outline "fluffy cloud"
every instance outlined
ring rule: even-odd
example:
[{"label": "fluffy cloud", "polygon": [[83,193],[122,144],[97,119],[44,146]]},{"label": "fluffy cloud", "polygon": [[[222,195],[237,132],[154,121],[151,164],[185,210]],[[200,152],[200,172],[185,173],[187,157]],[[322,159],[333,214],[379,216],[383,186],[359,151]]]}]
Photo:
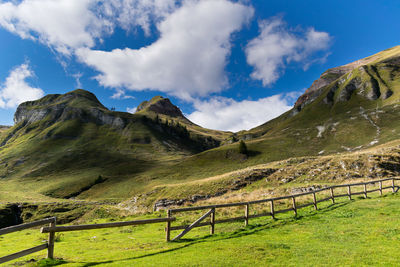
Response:
[{"label": "fluffy cloud", "polygon": [[109,0],[107,1],[102,1],[99,7],[99,13],[103,14],[109,18],[114,18],[117,23],[126,31],[130,31],[138,26],[142,28],[146,35],[150,35],[152,22],[159,22],[171,13],[177,9],[181,1],[171,0]]},{"label": "fluffy cloud", "polygon": [[210,93],[221,91],[227,84],[227,79],[224,70],[231,47],[230,38],[232,33],[239,30],[253,16],[253,8],[244,5],[223,0],[205,0],[201,1],[187,1],[177,10],[157,25],[161,37],[151,45],[137,49],[116,49],[109,52],[105,51],[93,50],[87,48],[79,49],[77,54],[81,61],[98,70],[101,74],[96,77],[101,85],[111,87],[123,87],[133,90],[153,89],[168,93],[187,100],[197,95],[204,96]]},{"label": "fluffy cloud", "polygon": [[92,47],[95,43],[95,39],[112,30],[111,24],[108,20],[99,18],[89,11],[90,6],[93,4],[93,0],[24,0],[21,2],[7,2],[0,4],[0,25],[11,32],[18,34],[21,38],[37,40],[55,49],[59,52],[65,54],[71,54],[71,49],[79,47]]},{"label": "fluffy cloud", "polygon": [[275,95],[253,101],[248,100],[238,101],[229,98],[217,97],[204,102],[200,101],[195,102],[196,111],[188,115],[188,118],[195,123],[207,128],[222,130],[226,130],[235,132],[241,130],[247,130],[257,126],[270,120],[291,109],[294,101],[299,95],[299,93],[294,93]]},{"label": "fluffy cloud", "polygon": [[322,50],[326,50],[329,46],[331,38],[329,34],[325,32],[319,32],[312,28],[308,29],[300,35],[287,28],[284,22],[281,18],[274,18],[270,20],[264,20],[259,23],[259,27],[261,32],[259,36],[249,42],[245,50],[248,64],[254,67],[251,77],[257,80],[261,80],[264,86],[274,83],[282,74],[286,65],[291,62],[301,62],[304,68],[308,68],[309,65],[319,60],[309,58],[315,53]]},{"label": "fluffy cloud", "polygon": [[127,107],[126,110],[129,114],[130,113],[134,114],[136,112],[137,108],[138,107],[133,107],[131,108]]},{"label": "fluffy cloud", "polygon": [[120,89],[116,89],[115,93],[110,97],[113,99],[135,99],[135,97],[130,95],[126,95],[126,92],[124,90]]},{"label": "fluffy cloud", "polygon": [[35,100],[43,96],[44,92],[39,88],[35,88],[30,86],[26,81],[27,78],[35,76],[33,72],[29,67],[29,65],[25,63],[17,67],[11,71],[9,76],[6,79],[4,83],[0,88],[0,108],[14,108],[23,102],[28,101]]},{"label": "fluffy cloud", "polygon": [[174,11],[178,4],[173,0],[56,0],[23,0],[17,1],[0,2],[0,26],[17,35],[24,39],[29,39],[36,40],[54,49],[58,52],[64,55],[72,55],[75,49],[83,47],[92,47],[105,36],[111,34],[116,26],[120,26],[126,30],[141,26],[145,33],[150,34],[150,22],[160,20],[170,13]]}]

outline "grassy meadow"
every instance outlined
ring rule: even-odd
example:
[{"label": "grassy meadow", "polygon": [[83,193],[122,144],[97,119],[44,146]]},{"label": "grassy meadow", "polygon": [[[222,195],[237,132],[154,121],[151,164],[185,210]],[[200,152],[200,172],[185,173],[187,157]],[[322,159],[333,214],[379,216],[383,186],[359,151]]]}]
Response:
[{"label": "grassy meadow", "polygon": [[[309,208],[301,209],[295,219],[291,212],[277,216],[276,220],[266,217],[250,220],[249,226],[245,227],[242,222],[216,225],[216,234],[211,236],[208,227],[194,229],[179,242],[165,243],[164,224],[158,224],[130,227],[60,233],[56,234],[55,255],[56,259],[52,261],[45,260],[46,250],[14,261],[8,265],[45,266],[218,266],[335,266],[394,266],[398,265],[400,238],[400,214],[399,195],[388,193],[381,198],[376,192],[367,199],[357,198],[351,201],[343,198],[333,205],[328,202],[321,203],[317,212]],[[6,255],[41,243],[47,236],[36,229],[0,236],[0,255]],[[137,219],[132,217],[122,219],[112,214],[108,207],[91,215],[99,219],[86,221],[86,223],[96,223],[122,220]],[[154,216],[164,216],[164,212],[151,215]],[[189,221],[194,218],[185,218]],[[174,230],[173,235],[179,232]]]}]

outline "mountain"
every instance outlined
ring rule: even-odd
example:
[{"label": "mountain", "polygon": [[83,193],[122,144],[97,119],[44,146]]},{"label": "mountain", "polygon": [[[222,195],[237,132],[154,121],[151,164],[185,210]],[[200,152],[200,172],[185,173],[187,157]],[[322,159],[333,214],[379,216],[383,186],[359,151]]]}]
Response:
[{"label": "mountain", "polygon": [[377,54],[343,66],[331,69],[322,74],[298,100],[292,109],[278,117],[248,131],[241,131],[233,135],[236,140],[245,140],[249,151],[249,157],[242,158],[236,154],[238,143],[227,144],[184,159],[175,166],[164,171],[163,175],[175,177],[176,171],[187,180],[200,180],[260,164],[264,164],[296,157],[314,157],[362,151],[383,145],[400,138],[400,123],[398,119],[400,112],[400,47],[398,46],[381,52]]},{"label": "mountain", "polygon": [[[39,100],[23,103],[18,107],[14,117],[15,126],[2,132],[0,144],[0,180],[7,181],[20,182],[26,185],[31,183],[36,187],[35,191],[46,196],[65,198],[75,197],[95,187],[106,187],[118,183],[154,168],[160,168],[184,157],[218,146],[230,133],[204,129],[192,123],[183,116],[179,109],[167,99],[159,97],[153,98],[147,106],[135,114],[111,111],[104,107],[92,93],[82,90],[77,90],[61,95],[48,95]],[[112,192],[113,196],[125,195],[128,193]]]},{"label": "mountain", "polygon": [[[271,175],[273,181],[262,186],[279,185],[278,179],[285,179],[293,184],[314,181],[335,182],[360,176],[342,174],[335,179],[335,173],[319,171],[317,176],[305,170],[315,165],[324,168],[358,166],[364,175],[372,170],[374,175],[396,175],[398,167],[395,163],[397,142],[400,138],[400,124],[397,119],[400,114],[400,47],[395,47],[358,61],[328,70],[322,74],[298,100],[292,109],[278,117],[250,130],[235,133],[205,129],[189,121],[169,99],[158,96],[139,105],[135,114],[111,111],[104,107],[92,93],[82,90],[77,90],[61,95],[49,95],[39,100],[21,104],[15,114],[13,127],[0,130],[0,200],[36,200],[51,201],[70,198],[105,200],[116,202],[126,200],[127,206],[145,209],[155,204],[162,207],[166,203],[186,203],[227,194],[236,190],[254,190],[267,180],[262,178]],[[248,150],[247,154],[238,153],[239,140],[245,140]],[[375,149],[386,148],[389,154],[377,155]],[[292,167],[306,161],[308,165],[300,170]],[[381,170],[389,168],[384,174]],[[366,156],[359,157],[359,152]],[[372,154],[377,156],[371,159]]]}]

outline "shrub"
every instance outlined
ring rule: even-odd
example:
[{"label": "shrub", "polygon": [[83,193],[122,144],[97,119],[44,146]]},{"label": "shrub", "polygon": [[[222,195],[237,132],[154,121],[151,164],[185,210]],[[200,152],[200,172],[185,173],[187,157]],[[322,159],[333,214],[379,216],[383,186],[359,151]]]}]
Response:
[{"label": "shrub", "polygon": [[107,179],[104,179],[100,174],[97,179],[96,177],[96,181],[95,179],[94,184],[98,184],[103,182]]},{"label": "shrub", "polygon": [[247,155],[248,153],[247,147],[244,141],[242,139],[239,144],[239,153],[242,154]]}]

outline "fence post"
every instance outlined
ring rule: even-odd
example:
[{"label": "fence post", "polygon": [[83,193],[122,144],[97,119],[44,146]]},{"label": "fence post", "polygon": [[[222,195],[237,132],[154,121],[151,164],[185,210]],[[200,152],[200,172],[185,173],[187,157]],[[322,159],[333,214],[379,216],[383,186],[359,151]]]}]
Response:
[{"label": "fence post", "polygon": [[248,202],[245,206],[245,226],[248,226],[249,214],[249,206]]},{"label": "fence post", "polygon": [[379,186],[380,196],[382,196],[382,181],[379,181]]},{"label": "fence post", "polygon": [[352,186],[348,185],[348,194],[349,200],[352,200],[351,195],[351,187]]},{"label": "fence post", "polygon": [[275,219],[274,210],[274,203],[272,199],[270,202],[270,206],[272,219]]},{"label": "fence post", "polygon": [[331,187],[330,190],[332,202],[332,204],[335,204],[334,193],[333,187]]},{"label": "fence post", "polygon": [[[166,234],[166,241],[169,242],[170,240],[170,231],[171,223],[169,220],[166,225],[166,230],[165,228]],[[171,212],[169,209],[167,212],[167,217],[170,218],[171,216]]]},{"label": "fence post", "polygon": [[316,198],[316,195],[314,191],[313,193],[313,201],[314,209],[317,210],[318,210]]},{"label": "fence post", "polygon": [[295,216],[297,216],[297,210],[295,198],[293,195],[292,199],[292,203]]},{"label": "fence post", "polygon": [[[55,233],[56,232],[52,231],[50,233],[49,231],[48,243],[48,247],[47,258],[52,259],[54,258],[54,249],[55,237]],[[54,217],[52,222],[50,222],[49,227],[52,228],[56,226],[56,217]]]},{"label": "fence post", "polygon": [[367,184],[364,184],[364,197],[367,198]]},{"label": "fence post", "polygon": [[211,226],[210,233],[210,234],[214,234],[215,230],[215,208],[213,208],[213,211],[210,216],[211,216],[210,221]]},{"label": "fence post", "polygon": [[392,192],[395,193],[395,183],[393,178],[392,181]]}]

